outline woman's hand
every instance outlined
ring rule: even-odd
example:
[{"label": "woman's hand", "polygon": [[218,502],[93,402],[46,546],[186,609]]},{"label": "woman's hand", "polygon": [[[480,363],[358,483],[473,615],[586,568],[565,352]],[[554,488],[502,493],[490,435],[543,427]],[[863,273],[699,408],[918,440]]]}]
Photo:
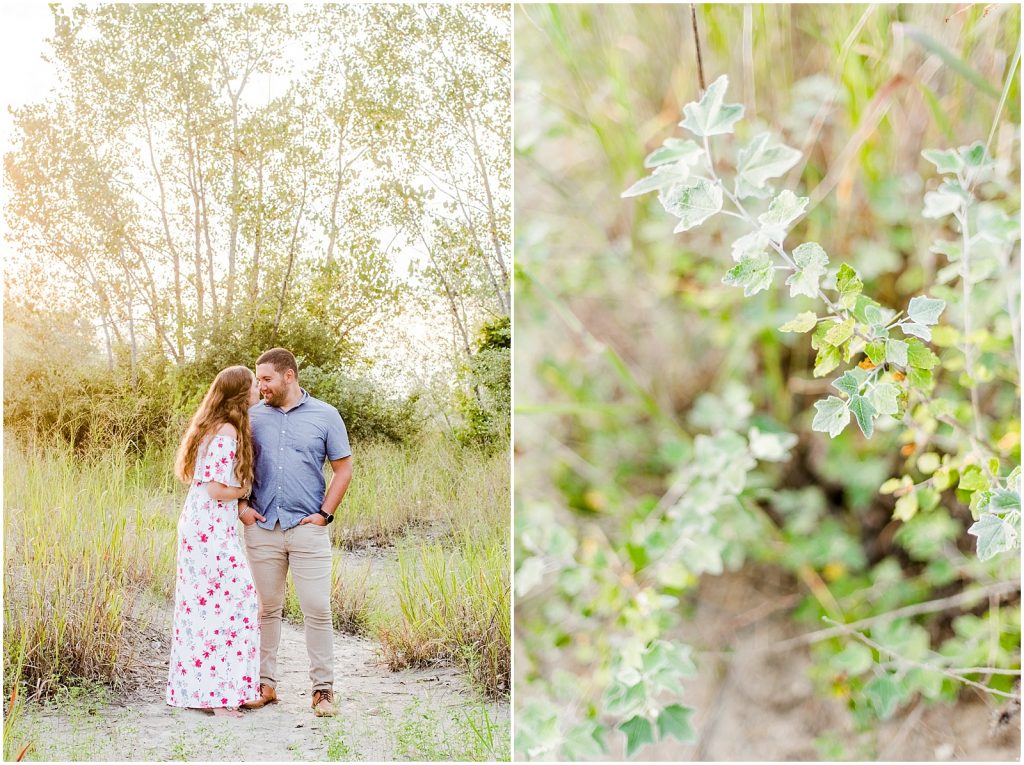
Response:
[{"label": "woman's hand", "polygon": [[264,521],[265,517],[260,514],[246,502],[243,500],[239,502],[239,518],[245,526],[249,526],[253,525],[258,521]]}]

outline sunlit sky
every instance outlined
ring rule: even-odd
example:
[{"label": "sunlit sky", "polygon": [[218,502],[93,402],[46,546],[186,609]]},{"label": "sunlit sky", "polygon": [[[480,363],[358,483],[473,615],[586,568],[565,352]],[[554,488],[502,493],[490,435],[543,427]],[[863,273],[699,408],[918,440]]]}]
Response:
[{"label": "sunlit sky", "polygon": [[[0,81],[0,102],[4,106],[0,128],[0,144],[3,154],[10,150],[13,124],[10,109],[43,100],[57,84],[53,66],[43,59],[49,48],[46,40],[53,32],[52,14],[46,2],[4,2],[0,7],[0,55],[5,75]],[[414,364],[420,374],[436,372],[441,361],[437,354],[447,343],[437,341],[450,335],[450,328],[442,310],[432,318],[407,314],[393,324],[393,331],[374,337],[374,351],[379,357],[379,370],[401,389],[416,384],[413,374],[402,380],[395,379],[395,371]],[[259,82],[257,74],[247,92],[255,100],[268,99],[284,91],[288,83],[283,77],[275,82],[263,75],[264,82]],[[394,273],[405,280],[411,261],[421,258],[415,250],[391,251]],[[4,216],[0,216],[0,254],[5,265],[24,256],[12,249],[7,240],[8,229]],[[297,73],[303,68],[301,49],[292,54],[293,71]],[[393,232],[389,230],[377,233],[384,245],[392,239]],[[7,205],[7,189],[0,190],[0,204]],[[286,3],[297,11],[302,4]],[[16,291],[18,285],[9,285]]]}]

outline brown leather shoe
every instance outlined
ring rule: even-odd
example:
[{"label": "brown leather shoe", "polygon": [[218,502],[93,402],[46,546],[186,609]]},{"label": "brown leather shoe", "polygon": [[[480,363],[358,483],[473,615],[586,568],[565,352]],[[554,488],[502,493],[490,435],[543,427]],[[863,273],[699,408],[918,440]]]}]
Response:
[{"label": "brown leather shoe", "polygon": [[314,689],[312,696],[312,706],[315,716],[320,717],[333,717],[336,713],[333,703],[333,692],[329,689]]},{"label": "brown leather shoe", "polygon": [[255,700],[243,703],[239,707],[249,710],[259,709],[268,704],[277,702],[277,698],[275,688],[261,682],[260,687],[260,698]]}]

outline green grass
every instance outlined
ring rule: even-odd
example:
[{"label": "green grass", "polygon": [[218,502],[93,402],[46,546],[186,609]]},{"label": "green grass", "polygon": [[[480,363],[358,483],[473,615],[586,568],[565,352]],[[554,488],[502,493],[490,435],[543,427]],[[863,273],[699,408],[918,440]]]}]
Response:
[{"label": "green grass", "polygon": [[123,679],[137,631],[128,627],[138,594],[148,587],[165,594],[173,583],[174,558],[173,523],[143,478],[151,464],[131,458],[127,449],[107,451],[92,457],[82,457],[59,447],[20,448],[9,438],[5,446],[4,672],[6,693],[19,680],[32,696],[47,696],[76,679],[99,680],[116,687]]},{"label": "green grass", "polygon": [[510,593],[506,527],[500,525],[479,530],[478,535],[458,534],[454,548],[433,542],[400,547],[395,585],[400,613],[395,620],[380,627],[379,632],[386,660],[393,670],[409,666],[423,666],[439,660],[450,660],[465,668],[476,685],[489,696],[500,697],[509,693],[510,659]]}]

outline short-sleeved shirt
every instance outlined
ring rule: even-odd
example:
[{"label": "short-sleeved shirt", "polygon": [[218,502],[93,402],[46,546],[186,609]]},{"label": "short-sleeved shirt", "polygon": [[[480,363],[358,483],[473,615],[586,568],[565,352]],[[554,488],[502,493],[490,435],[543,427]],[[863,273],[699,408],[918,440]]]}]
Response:
[{"label": "short-sleeved shirt", "polygon": [[250,503],[266,519],[256,523],[271,531],[279,520],[284,531],[297,525],[302,519],[320,510],[325,496],[326,484],[323,471],[325,459],[336,460],[351,456],[351,450],[345,425],[336,408],[311,396],[303,389],[301,401],[286,411],[260,402],[249,409],[255,453],[254,477]]}]

